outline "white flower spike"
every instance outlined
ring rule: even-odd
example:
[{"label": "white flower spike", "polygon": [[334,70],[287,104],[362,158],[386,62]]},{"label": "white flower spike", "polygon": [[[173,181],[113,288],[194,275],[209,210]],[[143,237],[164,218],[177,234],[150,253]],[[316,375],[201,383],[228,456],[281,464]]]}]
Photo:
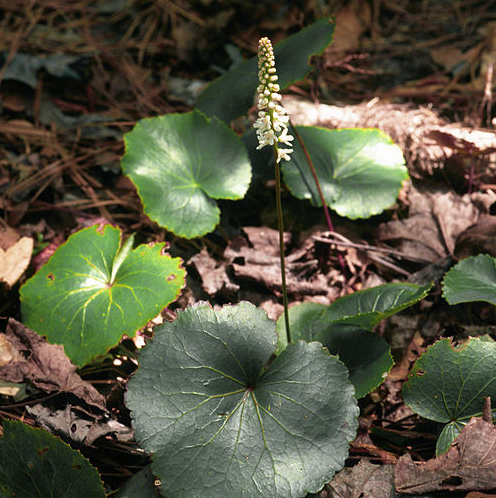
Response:
[{"label": "white flower spike", "polygon": [[288,125],[289,119],[284,108],[280,105],[281,95],[279,94],[280,86],[276,83],[278,79],[276,72],[274,55],[272,45],[268,37],[259,39],[258,65],[259,69],[259,86],[257,87],[259,116],[254,125],[257,135],[259,143],[257,150],[267,145],[275,146],[277,153],[276,163],[279,163],[281,159],[290,160],[290,155],[293,151],[293,148],[283,149],[279,148],[279,144],[283,144],[291,147],[291,141],[295,138],[288,134]]}]

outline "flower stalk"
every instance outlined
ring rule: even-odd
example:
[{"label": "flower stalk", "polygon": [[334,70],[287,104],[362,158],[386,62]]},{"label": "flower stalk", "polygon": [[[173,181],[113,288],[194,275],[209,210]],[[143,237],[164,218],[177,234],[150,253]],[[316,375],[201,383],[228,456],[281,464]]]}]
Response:
[{"label": "flower stalk", "polygon": [[[285,323],[288,344],[291,342],[289,319],[284,250],[284,232],[281,197],[281,184],[280,163],[282,159],[289,160],[292,152],[291,143],[295,138],[288,133],[289,117],[280,102],[282,98],[279,92],[280,88],[276,72],[274,55],[272,45],[269,39],[265,37],[259,40],[258,65],[259,86],[257,87],[258,99],[258,118],[254,125],[259,143],[257,150],[269,145],[273,147],[275,159],[276,205],[278,224],[281,277]],[[288,148],[280,147],[283,145]]]}]

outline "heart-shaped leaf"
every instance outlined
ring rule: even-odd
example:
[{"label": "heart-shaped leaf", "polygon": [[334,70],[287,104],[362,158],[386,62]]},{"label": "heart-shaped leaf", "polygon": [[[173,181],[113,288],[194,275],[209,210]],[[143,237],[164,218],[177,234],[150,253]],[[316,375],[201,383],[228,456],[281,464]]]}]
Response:
[{"label": "heart-shaped leaf", "polygon": [[5,497],[28,498],[45,498],[49,497],[66,498],[106,498],[103,486],[97,471],[91,465],[89,461],[58,438],[41,429],[32,428],[21,422],[3,420],[3,436],[0,440],[0,496]]},{"label": "heart-shaped leaf", "polygon": [[[403,181],[409,177],[401,150],[387,135],[376,129],[352,129],[332,130],[315,127],[297,126],[296,129],[307,149],[314,166],[327,204],[340,215],[351,219],[366,218],[380,213],[395,202]],[[282,165],[284,180],[294,196],[300,199],[308,199],[316,206],[322,206],[310,168],[300,144],[295,140],[291,160]]]},{"label": "heart-shaped leaf", "polygon": [[131,132],[125,135],[126,152],[121,161],[122,170],[136,186],[146,214],[160,225],[180,236],[188,238],[198,237],[212,231],[218,223],[220,211],[214,199],[241,199],[245,194],[251,181],[251,169],[246,150],[236,134],[216,118],[209,119],[197,110],[183,114],[173,114],[140,120]]},{"label": "heart-shaped leaf", "polygon": [[487,302],[496,305],[496,259],[485,253],[462,260],[446,273],[442,283],[443,291],[443,297],[452,305],[464,302],[479,301]]},{"label": "heart-shaped leaf", "polygon": [[[209,116],[215,116],[228,123],[237,117],[246,113],[254,104],[254,99],[258,82],[258,60],[256,56],[237,66],[212,82],[201,95],[196,107]],[[278,84],[284,89],[296,81],[303,79],[313,68],[309,63],[310,57],[321,53],[331,43],[334,26],[328,19],[324,18],[273,46],[278,76]]]},{"label": "heart-shaped leaf", "polygon": [[319,490],[343,464],[348,452],[348,443],[354,437],[357,426],[357,406],[346,368],[337,358],[331,356],[317,342],[292,344],[265,369],[276,345],[275,324],[268,319],[264,311],[244,302],[215,311],[206,305],[191,307],[178,314],[177,320],[157,327],[153,338],[140,354],[140,368],[129,383],[126,401],[131,410],[136,439],[145,450],[153,453],[152,471],[161,479],[163,492],[167,497],[192,496],[206,498],[224,496],[271,497],[300,497]]},{"label": "heart-shaped leaf", "polygon": [[430,346],[427,350],[417,361],[411,371],[408,382],[403,385],[403,397],[406,404],[415,412],[425,418],[438,422],[453,425],[444,433],[439,449],[448,447],[451,442],[447,440],[448,435],[456,436],[457,430],[456,425],[464,425],[472,416],[480,416],[483,411],[485,397],[496,399],[496,343],[481,340],[477,338],[472,338],[459,348],[454,348],[449,339],[445,338]]},{"label": "heart-shaped leaf", "polygon": [[[426,296],[432,284],[422,286],[406,283],[394,283],[381,285],[342,297],[328,306],[315,303],[303,303],[289,308],[290,328],[293,342],[302,339],[306,341],[320,341],[333,354],[337,354],[350,371],[350,379],[355,387],[357,398],[363,397],[380,384],[393,365],[390,349],[386,341],[371,331],[380,321],[414,304]],[[285,323],[282,316],[277,322],[278,340],[278,352],[283,350],[287,344]]]},{"label": "heart-shaped leaf", "polygon": [[129,242],[120,249],[121,231],[117,228],[107,225],[101,229],[96,226],[83,229],[69,237],[65,244],[60,246],[50,259],[21,289],[21,313],[23,323],[40,334],[45,335],[50,343],[63,344],[66,354],[75,365],[83,366],[118,343],[124,334],[130,337],[178,296],[184,284],[185,270],[180,266],[182,260],[163,254],[164,244],[141,245],[132,251]]}]

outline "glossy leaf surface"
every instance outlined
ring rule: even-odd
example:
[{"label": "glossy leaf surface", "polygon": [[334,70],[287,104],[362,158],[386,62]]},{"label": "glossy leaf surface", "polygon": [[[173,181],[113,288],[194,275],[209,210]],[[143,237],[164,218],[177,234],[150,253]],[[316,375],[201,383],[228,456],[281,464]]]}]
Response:
[{"label": "glossy leaf surface", "polygon": [[143,204],[144,212],[155,222],[182,237],[189,238],[198,237],[214,230],[219,221],[220,211],[215,199],[241,199],[245,194],[251,181],[251,169],[246,150],[236,134],[216,118],[209,119],[197,110],[183,114],[173,114],[140,120],[131,132],[125,135],[126,152],[121,161],[123,173],[128,176],[135,185]]},{"label": "glossy leaf surface", "polygon": [[496,259],[485,253],[462,260],[446,273],[442,283],[443,291],[443,297],[451,304],[456,304],[464,302],[481,301],[487,302],[496,305]]},{"label": "glossy leaf surface", "polygon": [[[401,283],[381,285],[342,297],[328,306],[315,303],[303,303],[289,308],[290,327],[293,340],[319,341],[328,348],[331,354],[337,354],[350,371],[350,379],[356,388],[356,396],[360,398],[379,385],[393,365],[389,347],[385,340],[370,331],[380,322],[380,321],[412,305],[425,297],[431,285],[420,286],[415,284]],[[282,351],[286,346],[286,332],[283,317],[277,321],[278,341],[278,351]]]},{"label": "glossy leaf surface", "polygon": [[[480,416],[483,411],[485,397],[496,399],[496,343],[473,338],[466,342],[463,346],[456,348],[452,347],[449,339],[445,338],[430,346],[427,350],[417,361],[411,371],[408,382],[403,385],[403,397],[406,404],[416,413],[428,419],[447,424],[453,423],[464,424],[473,416]],[[456,435],[456,431],[447,429],[440,447],[445,448],[450,447],[446,439],[448,432],[452,435]]]},{"label": "glossy leaf surface", "polygon": [[[395,202],[404,180],[409,177],[401,149],[393,143],[389,137],[377,129],[352,129],[332,130],[315,127],[295,126],[307,149],[314,166],[327,204],[340,215],[351,219],[366,218],[380,213]],[[295,138],[290,162],[283,161],[282,168],[285,182],[296,198],[310,200],[314,206],[322,206],[307,160],[299,143]]]},{"label": "glossy leaf surface", "polygon": [[[292,340],[319,341],[327,348],[331,354],[337,354],[350,371],[350,381],[354,384],[357,399],[363,397],[382,382],[386,373],[392,368],[393,363],[389,347],[386,341],[372,332],[355,325],[343,323],[331,323],[326,317],[327,306],[315,303],[303,303],[293,307],[289,311]],[[278,326],[280,337],[285,337],[285,328],[283,320],[279,319]],[[281,351],[286,345],[285,339],[280,346]]]}]

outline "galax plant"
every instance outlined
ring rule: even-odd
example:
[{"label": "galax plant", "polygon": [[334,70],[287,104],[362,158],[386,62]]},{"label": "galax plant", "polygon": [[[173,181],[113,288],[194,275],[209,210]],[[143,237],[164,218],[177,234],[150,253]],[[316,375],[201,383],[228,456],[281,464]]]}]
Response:
[{"label": "galax plant", "polygon": [[[388,344],[372,330],[381,320],[421,300],[431,286],[394,282],[345,296],[328,306],[308,302],[288,309],[284,291],[285,314],[275,323],[260,309],[246,301],[217,310],[203,302],[179,312],[176,320],[155,327],[153,337],[139,354],[139,369],[129,382],[126,396],[137,443],[152,456],[152,465],[130,480],[117,496],[197,497],[301,497],[321,489],[343,465],[357,428],[358,400],[380,384],[393,364]],[[407,174],[402,154],[389,138],[377,130],[330,130],[314,127],[292,127],[281,103],[280,91],[309,72],[308,57],[321,53],[331,41],[333,26],[324,19],[279,43],[274,50],[268,38],[260,39],[259,58],[247,61],[213,82],[202,95],[194,111],[141,120],[125,138],[126,148],[121,169],[135,184],[147,216],[180,237],[195,238],[214,230],[220,219],[216,199],[239,199],[246,195],[253,169],[265,168],[268,162],[275,164],[276,200],[280,241],[282,286],[285,290],[284,248],[282,243],[281,170],[287,187],[298,198],[310,200],[315,206],[325,204],[348,218],[369,217],[392,205]],[[133,247],[133,237],[122,243],[120,230],[109,226],[87,228],[71,235],[40,271],[21,288],[22,322],[63,347],[75,365],[86,366],[119,342],[124,334],[130,337],[177,297],[186,280],[180,259],[167,256],[164,243]],[[447,425],[437,449],[444,451],[468,416],[481,412],[480,396],[491,396],[496,383],[487,381],[495,353],[494,343],[473,340],[463,351],[453,350],[445,340],[436,344],[420,359],[405,390],[405,399],[419,414]],[[48,433],[16,422],[4,422],[0,446],[0,491],[3,496],[31,496],[32,483],[36,483],[38,496],[105,497],[98,474],[81,455]],[[451,411],[449,402],[436,410],[424,383],[436,384],[444,369],[467,368],[466,355],[485,358],[472,381],[464,384],[462,393],[454,383],[437,388],[444,400],[464,400]],[[449,302],[484,298],[485,293],[458,296],[466,270],[462,262],[447,275],[443,286]],[[258,113],[253,129],[240,138],[227,125],[250,108],[256,93]],[[494,271],[494,260],[486,256],[475,274]]]}]

